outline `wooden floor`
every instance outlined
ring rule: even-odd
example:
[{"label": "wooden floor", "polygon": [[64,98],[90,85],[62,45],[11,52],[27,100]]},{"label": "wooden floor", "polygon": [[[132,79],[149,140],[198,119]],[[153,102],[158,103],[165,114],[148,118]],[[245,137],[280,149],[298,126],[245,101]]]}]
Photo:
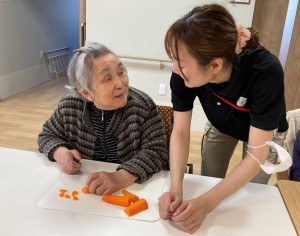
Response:
[{"label": "wooden floor", "polygon": [[[51,80],[8,98],[0,101],[0,130],[1,134],[0,139],[0,147],[6,147],[26,150],[31,151],[38,151],[37,138],[38,135],[41,130],[43,124],[50,116],[56,107],[60,99],[68,91],[64,86],[68,83],[64,77],[57,80]],[[194,164],[194,174],[200,174],[200,154],[202,133],[194,130],[191,135],[189,162]],[[241,160],[242,150],[242,146],[240,142],[234,153],[229,167],[229,171]],[[268,183],[274,185],[276,182],[276,177],[274,174]]]}]

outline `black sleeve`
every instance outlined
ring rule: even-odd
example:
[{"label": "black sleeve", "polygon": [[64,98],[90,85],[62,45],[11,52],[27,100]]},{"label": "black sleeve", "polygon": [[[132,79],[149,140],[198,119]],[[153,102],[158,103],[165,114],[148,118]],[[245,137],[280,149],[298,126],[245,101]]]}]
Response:
[{"label": "black sleeve", "polygon": [[272,130],[280,127],[278,125],[283,125],[282,123],[286,116],[285,111],[284,83],[284,77],[283,70],[280,64],[278,64],[267,72],[258,76],[257,81],[253,90],[253,102],[251,106],[251,125],[258,128],[266,130]]},{"label": "black sleeve", "polygon": [[174,73],[172,73],[170,84],[170,86],[172,93],[172,99],[173,109],[176,111],[188,111],[193,109],[193,106],[194,102],[197,92],[198,88],[189,88],[185,86],[184,81],[178,74]]}]

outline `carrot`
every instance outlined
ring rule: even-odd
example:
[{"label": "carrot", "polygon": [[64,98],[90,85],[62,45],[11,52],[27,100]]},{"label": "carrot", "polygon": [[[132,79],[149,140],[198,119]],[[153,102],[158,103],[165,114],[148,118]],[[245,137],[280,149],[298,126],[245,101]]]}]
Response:
[{"label": "carrot", "polygon": [[84,187],[83,189],[82,187],[82,192],[86,194],[90,193],[89,190],[89,188],[88,187]]},{"label": "carrot", "polygon": [[73,200],[75,200],[75,201],[80,199],[78,197],[73,195],[72,198],[73,196]]},{"label": "carrot", "polygon": [[130,206],[130,198],[125,196],[118,196],[109,194],[106,194],[102,195],[102,200],[105,202],[116,205],[123,206],[125,207]]},{"label": "carrot", "polygon": [[133,203],[139,200],[139,197],[133,194],[127,190],[126,189],[122,189],[122,194],[125,196],[129,197],[131,202]]},{"label": "carrot", "polygon": [[124,212],[129,216],[131,216],[147,209],[148,209],[148,204],[146,200],[144,199],[139,199],[139,200],[129,206],[124,209]]},{"label": "carrot", "polygon": [[58,195],[63,198],[63,197],[65,198],[69,198],[67,199],[71,198],[72,195],[73,200],[79,200],[79,198],[75,195],[78,195],[78,191],[74,191],[76,190],[72,191],[71,197],[68,193],[67,195],[67,190],[63,189],[60,189],[60,193]]},{"label": "carrot", "polygon": [[65,189],[61,189],[58,191],[60,191],[59,195],[60,197],[64,197],[66,192],[68,191]]}]

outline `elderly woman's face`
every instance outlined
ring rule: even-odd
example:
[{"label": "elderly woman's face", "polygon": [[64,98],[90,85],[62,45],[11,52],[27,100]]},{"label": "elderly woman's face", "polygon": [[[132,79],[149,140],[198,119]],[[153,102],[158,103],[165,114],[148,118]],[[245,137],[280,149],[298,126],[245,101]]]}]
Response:
[{"label": "elderly woman's face", "polygon": [[123,65],[118,58],[118,57],[112,54],[109,54],[93,60],[93,81],[92,85],[93,95],[88,99],[93,102],[97,108],[105,110],[112,110],[120,108],[125,106],[127,102],[128,92],[128,76]]}]

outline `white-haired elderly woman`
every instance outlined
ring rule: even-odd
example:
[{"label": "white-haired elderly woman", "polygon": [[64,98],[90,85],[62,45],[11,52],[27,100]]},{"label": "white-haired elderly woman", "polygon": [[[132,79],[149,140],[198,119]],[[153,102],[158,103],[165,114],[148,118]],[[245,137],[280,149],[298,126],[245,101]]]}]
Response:
[{"label": "white-haired elderly woman", "polygon": [[142,183],[161,170],[168,168],[168,159],[167,140],[156,105],[148,95],[141,91],[129,86],[127,70],[123,64],[116,55],[104,45],[99,43],[90,43],[78,49],[70,62],[68,70],[69,81],[72,92],[63,97],[51,117],[46,121],[38,138],[39,151],[43,153],[52,161],[56,161],[64,173],[74,174],[80,171],[80,160],[85,159],[109,162],[120,163],[115,172],[107,172],[101,171],[90,174],[87,181],[87,185],[91,193],[101,194],[112,193],[130,185],[135,182]]}]

